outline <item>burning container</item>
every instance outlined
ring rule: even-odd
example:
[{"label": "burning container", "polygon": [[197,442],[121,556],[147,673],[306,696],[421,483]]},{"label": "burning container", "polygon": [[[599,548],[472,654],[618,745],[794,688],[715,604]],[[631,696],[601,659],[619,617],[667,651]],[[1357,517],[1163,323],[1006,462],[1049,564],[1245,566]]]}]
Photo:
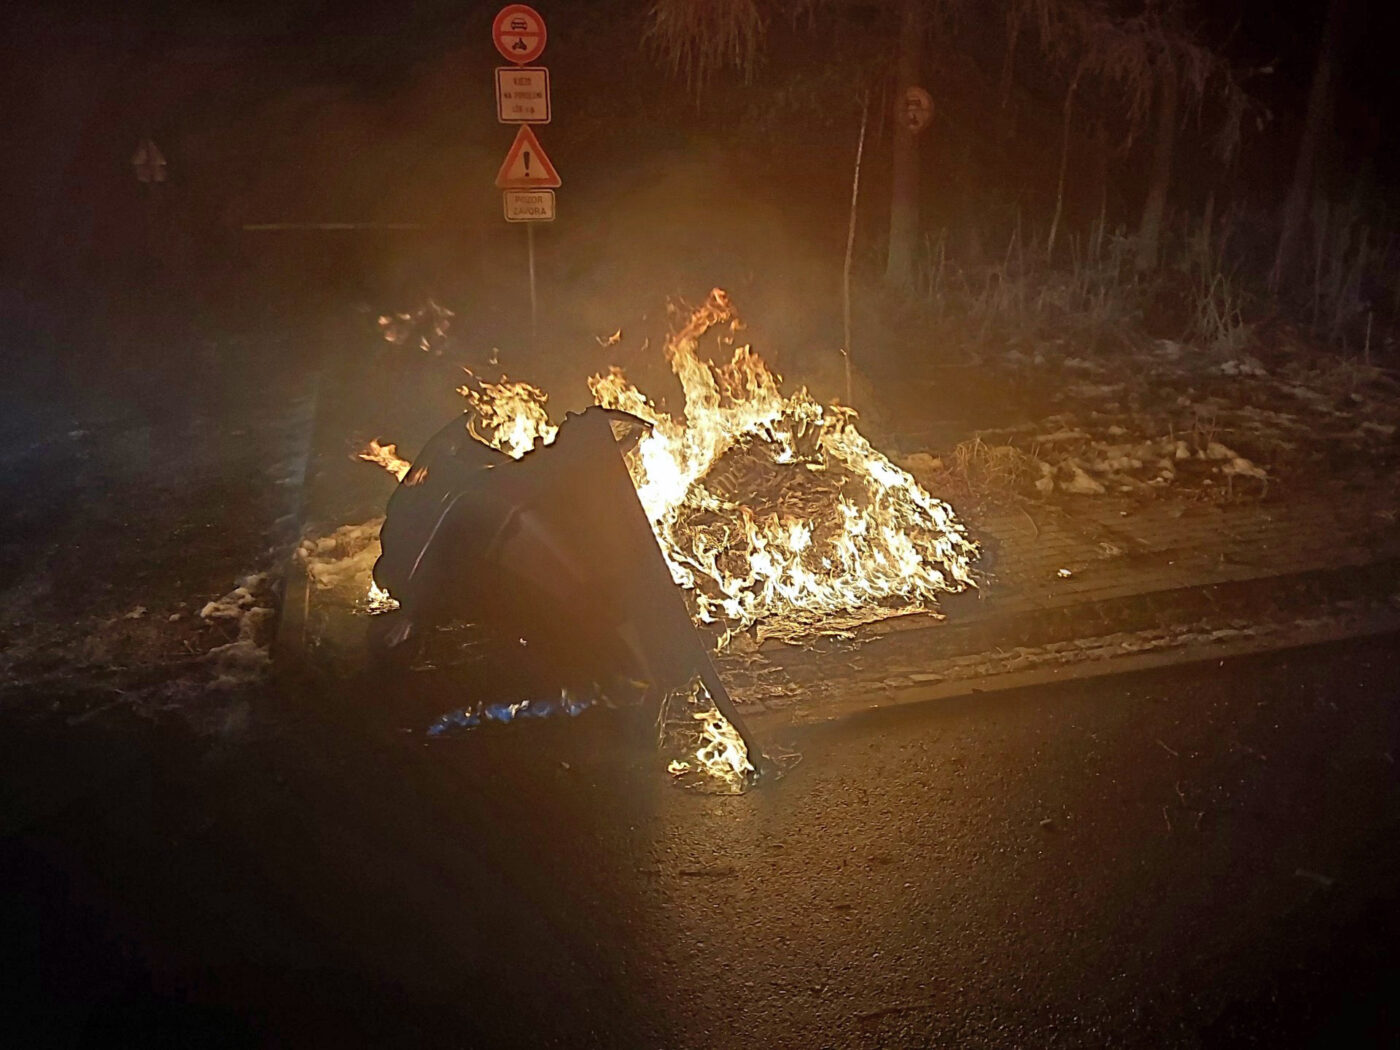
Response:
[{"label": "burning container", "polygon": [[641,505],[621,453],[642,436],[649,424],[624,412],[596,407],[566,418],[551,446],[517,460],[476,440],[458,420],[431,438],[391,498],[381,535],[382,553],[374,571],[375,584],[395,597],[399,608],[372,620],[372,644],[380,655],[400,659],[415,652],[429,632],[453,620],[478,622],[493,641],[492,651],[510,655],[494,669],[523,695],[552,695],[564,688],[583,691],[620,681],[639,680],[654,699],[700,681],[719,710],[749,746],[749,758],[757,766],[760,758],[713,667]]}]

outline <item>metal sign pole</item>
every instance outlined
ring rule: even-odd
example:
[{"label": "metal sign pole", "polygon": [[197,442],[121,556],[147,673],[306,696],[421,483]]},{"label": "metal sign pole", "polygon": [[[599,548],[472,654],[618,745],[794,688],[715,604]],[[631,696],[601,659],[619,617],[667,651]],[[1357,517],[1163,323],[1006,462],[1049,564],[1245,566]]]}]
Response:
[{"label": "metal sign pole", "polygon": [[529,66],[543,51],[548,36],[543,17],[527,4],[512,3],[499,10],[492,24],[492,39],[498,51],[512,65],[495,69],[497,116],[499,123],[519,125],[516,137],[497,175],[496,185],[503,193],[504,218],[509,222],[526,223],[530,308],[530,346],[538,349],[538,308],[534,225],[540,221],[553,221],[555,212],[554,189],[560,185],[560,177],[539,143],[530,125],[551,122],[549,75],[547,68]]},{"label": "metal sign pole", "polygon": [[537,349],[537,303],[534,229],[536,224],[532,222],[525,223],[527,232],[530,306],[531,320],[531,343],[532,349]]}]

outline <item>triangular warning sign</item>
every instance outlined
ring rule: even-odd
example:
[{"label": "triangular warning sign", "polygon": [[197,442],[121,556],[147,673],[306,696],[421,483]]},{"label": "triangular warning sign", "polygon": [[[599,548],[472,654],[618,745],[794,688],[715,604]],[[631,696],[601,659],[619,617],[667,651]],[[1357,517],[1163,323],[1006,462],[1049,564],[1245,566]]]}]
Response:
[{"label": "triangular warning sign", "polygon": [[540,145],[529,125],[521,125],[514,141],[496,177],[496,187],[503,189],[557,188],[562,184],[559,175]]}]

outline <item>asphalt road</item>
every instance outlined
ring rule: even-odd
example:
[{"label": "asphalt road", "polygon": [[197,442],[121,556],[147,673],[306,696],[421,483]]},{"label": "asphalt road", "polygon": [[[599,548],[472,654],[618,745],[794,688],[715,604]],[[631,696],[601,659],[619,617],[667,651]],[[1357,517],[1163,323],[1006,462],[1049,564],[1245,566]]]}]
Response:
[{"label": "asphalt road", "polygon": [[607,711],[426,741],[419,724],[382,715],[398,701],[381,688],[263,696],[246,737],[197,746],[174,731],[14,724],[0,738],[0,973],[0,1043],[16,1046],[212,1046],[1007,1047],[1394,1045],[1400,1025],[1392,997],[1400,972],[1399,654],[1393,637],[1244,660],[948,702],[791,732],[779,742],[804,756],[788,777],[739,798],[691,794],[670,785],[642,718]]}]

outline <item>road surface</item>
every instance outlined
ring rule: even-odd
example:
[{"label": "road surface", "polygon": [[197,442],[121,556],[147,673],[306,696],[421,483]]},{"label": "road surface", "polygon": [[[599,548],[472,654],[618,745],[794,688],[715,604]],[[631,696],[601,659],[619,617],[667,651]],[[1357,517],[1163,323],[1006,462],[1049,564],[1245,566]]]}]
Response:
[{"label": "road surface", "polygon": [[788,777],[739,798],[692,794],[670,785],[643,719],[606,711],[428,741],[415,719],[396,718],[393,693],[367,689],[262,696],[246,732],[210,747],[171,730],[13,723],[0,743],[4,1043],[16,1046],[303,1046],[912,1047],[1332,1045],[1346,1031],[1362,1046],[1394,1042],[1400,1027],[1390,995],[1400,971],[1400,797],[1397,639],[1391,638],[958,701],[793,731],[777,742],[803,755]]}]

